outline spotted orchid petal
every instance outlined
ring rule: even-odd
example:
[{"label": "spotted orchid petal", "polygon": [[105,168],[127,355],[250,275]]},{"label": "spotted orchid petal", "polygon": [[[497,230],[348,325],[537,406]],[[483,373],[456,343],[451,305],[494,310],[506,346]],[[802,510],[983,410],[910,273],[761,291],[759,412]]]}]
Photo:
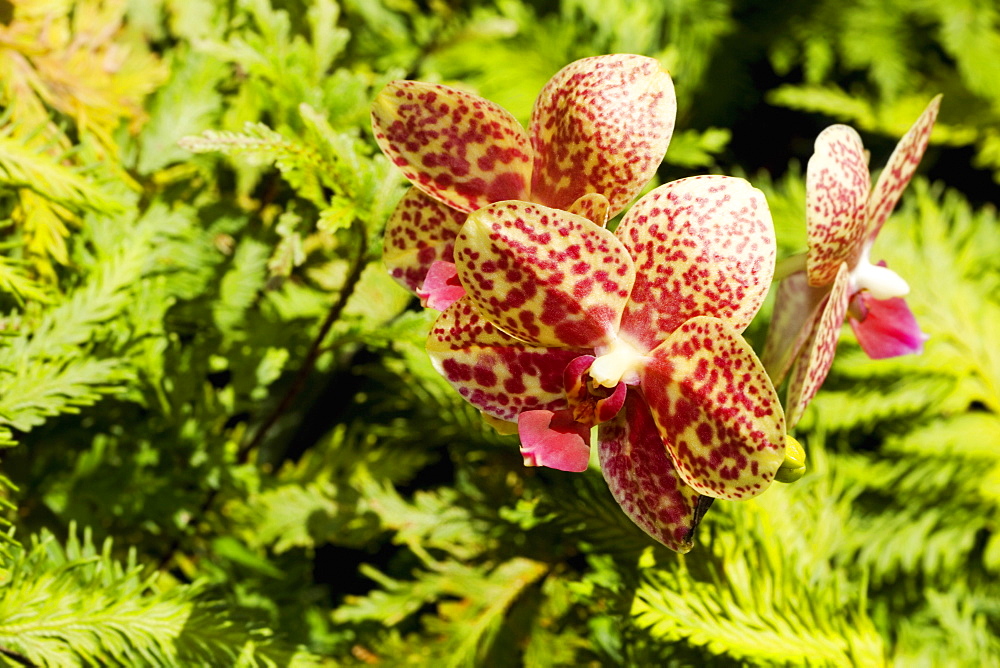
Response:
[{"label": "spotted orchid petal", "polygon": [[563,380],[563,371],[568,363],[582,353],[568,349],[547,349],[522,342],[497,329],[479,313],[468,298],[461,298],[439,316],[427,339],[427,350],[436,369],[465,399],[486,414],[503,421],[515,421],[520,412],[530,410],[560,410],[566,408]]},{"label": "spotted orchid petal", "polygon": [[865,237],[867,217],[867,205],[871,184],[866,154],[860,136],[853,128],[843,125],[833,125],[822,131],[815,141],[815,150],[807,165],[807,226],[809,247],[807,269],[810,286],[823,286],[834,282],[842,262],[852,266],[860,255]]},{"label": "spotted orchid petal", "polygon": [[421,287],[416,292],[423,305],[436,310],[443,311],[456,301],[465,295],[465,291],[458,280],[456,267],[453,262],[437,261],[432,264]]},{"label": "spotted orchid petal", "polygon": [[517,338],[535,344],[553,347],[593,348],[614,339],[636,273],[626,249],[611,232],[578,215],[525,202],[509,201],[490,205],[471,214],[456,238],[455,255],[459,277],[475,307],[498,327]]},{"label": "spotted orchid petal", "polygon": [[610,204],[605,196],[597,193],[590,193],[582,196],[566,208],[566,211],[580,215],[590,220],[600,227],[604,227],[610,216]]},{"label": "spotted orchid petal", "polygon": [[869,220],[866,232],[866,239],[873,240],[898,201],[900,196],[912,177],[928,145],[930,134],[937,117],[940,105],[941,95],[937,95],[929,104],[922,114],[897,145],[886,166],[880,174],[868,204],[867,215]]},{"label": "spotted orchid petal", "polygon": [[903,298],[895,298],[884,300],[875,299],[868,291],[856,294],[853,301],[860,304],[856,307],[851,305],[849,321],[861,347],[871,359],[884,359],[909,354],[918,354],[922,352],[924,343],[929,337],[920,330],[916,319]]},{"label": "spotted orchid petal", "polygon": [[687,321],[666,341],[651,353],[649,362],[641,373],[641,387],[663,441],[672,458],[680,476],[695,492],[716,498],[739,500],[756,496],[768,488],[785,458],[785,425],[780,403],[771,382],[752,349],[730,325],[716,318],[698,317]]},{"label": "spotted orchid petal", "polygon": [[411,81],[395,81],[388,84],[375,99],[372,106],[372,122],[375,139],[381,149],[403,172],[414,185],[444,204],[460,211],[470,212],[492,201],[526,198],[531,184],[532,152],[528,135],[512,115],[496,104],[472,94],[442,85]]},{"label": "spotted orchid petal", "polygon": [[616,232],[627,248],[635,263],[637,275],[622,323],[622,332],[638,347],[646,351],[653,349],[689,318],[705,315],[724,319],[738,332],[746,328],[763,301],[773,276],[776,245],[772,221],[764,195],[742,179],[722,176],[702,176],[683,179],[658,187],[639,200],[624,217]]},{"label": "spotted orchid petal", "polygon": [[555,75],[542,90],[533,109],[530,132],[535,153],[531,200],[564,210],[579,197],[590,192],[602,193],[610,202],[613,214],[623,209],[651,179],[662,160],[672,135],[676,113],[676,100],[671,79],[656,60],[644,56],[618,54],[586,58],[570,64]]},{"label": "spotted orchid petal", "polygon": [[850,299],[848,291],[849,281],[849,273],[846,265],[842,264],[820,315],[794,363],[788,388],[785,407],[788,429],[792,429],[798,422],[807,406],[821,386],[831,368],[840,332]]},{"label": "spotted orchid petal", "polygon": [[393,278],[412,292],[417,292],[423,284],[430,268],[437,261],[451,262],[453,258],[454,239],[465,220],[467,214],[452,209],[429,197],[416,188],[410,188],[404,195],[388,221],[385,232],[383,260]]},{"label": "spotted orchid petal", "polygon": [[789,275],[781,281],[778,287],[767,339],[761,359],[773,383],[777,386],[781,384],[815,326],[822,313],[821,309],[829,292],[829,286],[813,287],[808,284],[808,277],[804,270]]},{"label": "spotted orchid petal", "polygon": [[692,549],[694,533],[711,499],[700,495],[682,481],[660,437],[648,408],[639,396],[630,393],[623,410],[615,419],[598,427],[598,452],[602,472],[613,496],[626,514],[646,533],[672,550],[685,554]]},{"label": "spotted orchid petal", "polygon": [[581,472],[587,469],[589,461],[589,437],[591,428],[574,420],[568,411],[531,410],[520,413],[518,417],[518,433],[521,444],[520,449],[526,466],[541,466],[569,472]]}]

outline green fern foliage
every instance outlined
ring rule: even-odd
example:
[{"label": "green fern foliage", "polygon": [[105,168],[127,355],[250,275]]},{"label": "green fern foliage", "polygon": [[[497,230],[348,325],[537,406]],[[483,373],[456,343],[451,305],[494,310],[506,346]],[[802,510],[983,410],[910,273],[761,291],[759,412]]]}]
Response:
[{"label": "green fern foliage", "polygon": [[[999,164],[997,8],[980,0],[786,3],[685,0],[641,4],[624,0],[234,0],[82,0],[0,4],[0,447],[0,662],[5,665],[250,666],[506,666],[999,665],[1000,355],[1000,229],[991,182]],[[872,252],[910,282],[908,301],[929,339],[922,355],[870,361],[845,327],[832,372],[794,433],[808,451],[807,475],[748,502],[715,502],[698,532],[695,550],[681,558],[655,543],[621,512],[595,462],[583,474],[524,467],[516,436],[498,434],[436,371],[424,349],[435,316],[385,273],[380,257],[384,227],[404,190],[403,178],[371,138],[370,100],[390,80],[413,78],[460,87],[496,101],[526,124],[537,93],[552,74],[574,59],[613,51],[653,56],[672,74],[678,98],[677,126],[657,182],[708,171],[745,176],[766,193],[782,258],[806,249],[804,168],[817,131],[833,119],[857,125],[878,166],[930,97],[944,92],[942,116],[920,170],[947,183],[915,178]],[[753,344],[763,341],[771,303],[746,332]]]},{"label": "green fern foliage", "polygon": [[97,663],[163,665],[216,665],[220,662],[244,665],[314,665],[307,655],[274,645],[266,629],[256,628],[251,619],[241,626],[234,625],[230,612],[203,600],[202,587],[188,586],[160,589],[136,562],[134,552],[123,562],[113,558],[110,540],[97,549],[88,530],[79,538],[73,526],[64,548],[50,535],[41,536],[28,548],[18,549],[6,564],[9,576],[0,587],[0,645],[7,656],[21,658],[38,665],[82,666]]}]

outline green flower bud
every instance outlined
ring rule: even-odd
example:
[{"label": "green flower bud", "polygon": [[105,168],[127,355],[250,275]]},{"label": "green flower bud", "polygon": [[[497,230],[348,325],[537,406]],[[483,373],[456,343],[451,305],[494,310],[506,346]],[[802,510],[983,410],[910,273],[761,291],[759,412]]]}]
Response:
[{"label": "green flower bud", "polygon": [[793,482],[801,478],[805,471],[806,454],[803,447],[797,440],[786,434],[786,445],[785,458],[775,477],[776,481],[787,483]]}]

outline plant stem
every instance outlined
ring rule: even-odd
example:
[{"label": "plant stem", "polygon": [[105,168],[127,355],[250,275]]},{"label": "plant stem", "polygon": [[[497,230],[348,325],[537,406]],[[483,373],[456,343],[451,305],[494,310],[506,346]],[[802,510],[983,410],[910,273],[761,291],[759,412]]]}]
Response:
[{"label": "plant stem", "polygon": [[[367,263],[368,249],[367,233],[363,225],[355,220],[352,227],[358,231],[359,242],[357,253],[337,299],[332,305],[312,342],[303,362],[281,400],[262,423],[251,439],[240,446],[236,455],[237,464],[245,464],[249,459],[251,453],[261,444],[268,433],[287,410],[302,390],[318,359],[324,350],[322,344],[333,326],[340,318],[356,286]],[[159,561],[158,568],[163,569],[180,547],[180,536],[177,536]],[[220,491],[216,488],[211,490],[201,506],[197,516],[204,515],[211,507]]]},{"label": "plant stem", "polygon": [[772,279],[772,283],[777,282],[789,276],[794,273],[807,270],[807,253],[800,253],[782,259],[776,263],[774,274]]},{"label": "plant stem", "polygon": [[237,463],[241,464],[246,463],[252,451],[260,445],[268,433],[301,392],[319,357],[323,351],[322,344],[332,327],[339,319],[360,278],[361,274],[367,263],[367,239],[362,226],[360,236],[358,253],[335,303],[331,306],[296,375],[278,405],[274,408],[249,441],[242,445],[237,453]]}]

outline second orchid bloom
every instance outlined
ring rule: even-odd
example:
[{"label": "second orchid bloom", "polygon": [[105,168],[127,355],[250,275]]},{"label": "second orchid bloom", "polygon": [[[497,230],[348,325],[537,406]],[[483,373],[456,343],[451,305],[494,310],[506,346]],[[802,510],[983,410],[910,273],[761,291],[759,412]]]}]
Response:
[{"label": "second orchid bloom", "polygon": [[905,281],[882,263],[872,265],[870,255],[874,241],[921,160],[938,113],[940,96],[934,98],[896,147],[872,190],[867,155],[857,131],[845,125],[827,127],[815,141],[815,152],[807,166],[807,215],[808,249],[803,267],[782,280],[777,294],[771,326],[763,358],[776,385],[791,371],[785,407],[790,428],[795,425],[829,373],[843,321],[847,316],[863,350],[874,360],[922,351],[925,338],[903,298],[909,289]]}]

